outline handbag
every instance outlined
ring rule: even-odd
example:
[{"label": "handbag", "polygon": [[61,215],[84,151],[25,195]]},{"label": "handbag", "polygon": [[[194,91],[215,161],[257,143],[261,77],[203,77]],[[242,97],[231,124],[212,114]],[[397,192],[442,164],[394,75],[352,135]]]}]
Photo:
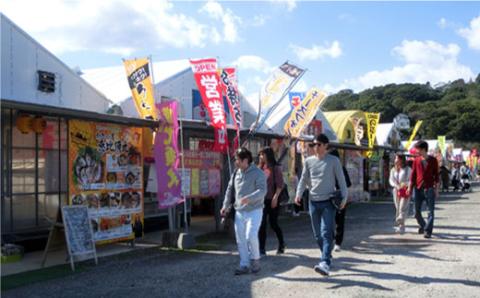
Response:
[{"label": "handbag", "polygon": [[236,193],[235,186],[235,180],[238,169],[236,169],[232,175],[232,188],[229,199],[232,207],[227,210],[224,218],[226,219],[231,218],[229,219],[233,219],[235,214],[235,207],[234,209],[235,197]]},{"label": "handbag", "polygon": [[342,194],[340,190],[336,190],[332,193],[331,193],[329,198],[331,202],[336,209],[340,209],[341,204],[343,200],[343,198]]},{"label": "handbag", "polygon": [[407,191],[407,187],[400,187],[397,192],[397,197],[405,199],[406,198],[408,198]]}]

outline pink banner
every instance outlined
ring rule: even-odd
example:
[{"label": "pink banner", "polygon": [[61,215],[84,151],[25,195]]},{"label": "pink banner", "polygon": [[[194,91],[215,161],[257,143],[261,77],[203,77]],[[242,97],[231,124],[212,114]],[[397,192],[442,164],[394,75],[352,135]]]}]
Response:
[{"label": "pink banner", "polygon": [[160,209],[170,207],[182,202],[181,189],[181,182],[178,170],[179,161],[178,140],[177,101],[170,101],[168,102],[156,103],[156,107],[159,115],[160,125],[155,137],[154,148],[154,152],[157,182],[157,197]]},{"label": "pink banner", "polygon": [[226,125],[226,119],[223,102],[221,95],[221,89],[219,76],[217,72],[217,62],[215,58],[209,58],[211,59],[190,60],[192,71],[204,104],[208,111],[215,133],[215,150],[219,152],[225,152],[228,147],[228,141]]}]

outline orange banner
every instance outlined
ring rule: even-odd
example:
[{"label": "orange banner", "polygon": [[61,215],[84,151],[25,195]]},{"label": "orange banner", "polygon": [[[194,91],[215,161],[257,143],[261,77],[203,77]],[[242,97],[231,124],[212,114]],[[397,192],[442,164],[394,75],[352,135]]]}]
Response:
[{"label": "orange banner", "polygon": [[148,58],[140,58],[142,59],[126,60],[123,61],[126,70],[128,82],[131,90],[136,109],[142,119],[157,119],[157,116],[155,108],[154,90],[150,73]]}]

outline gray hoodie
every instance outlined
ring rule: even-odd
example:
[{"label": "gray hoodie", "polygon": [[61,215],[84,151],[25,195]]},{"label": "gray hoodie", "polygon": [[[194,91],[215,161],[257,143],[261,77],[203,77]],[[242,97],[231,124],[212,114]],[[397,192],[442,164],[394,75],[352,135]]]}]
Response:
[{"label": "gray hoodie", "polygon": [[[235,181],[233,182],[233,174],[231,177],[226,190],[223,206],[227,210],[231,208],[231,193],[233,190],[233,183],[235,184],[235,196],[234,209],[240,211],[251,211],[259,208],[263,208],[264,204],[264,198],[267,192],[266,177],[263,171],[253,164],[252,164],[244,171],[238,169],[236,170]],[[246,198],[249,200],[248,204],[242,205],[240,203],[241,198]]]}]

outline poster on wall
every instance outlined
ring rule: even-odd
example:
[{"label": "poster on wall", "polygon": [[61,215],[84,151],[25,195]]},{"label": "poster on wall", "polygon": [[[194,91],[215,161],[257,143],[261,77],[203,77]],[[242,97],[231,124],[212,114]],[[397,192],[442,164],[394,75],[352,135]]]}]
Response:
[{"label": "poster on wall", "polygon": [[78,120],[69,120],[69,150],[68,154],[69,178],[69,205],[87,205],[89,217],[93,226],[94,240],[104,242],[127,240],[143,235],[143,167],[142,144],[142,129],[112,124],[87,122]]},{"label": "poster on wall", "polygon": [[[191,190],[188,196],[193,197],[212,197],[220,194],[221,190],[221,175],[220,170],[223,165],[222,158],[222,154],[218,152],[210,151],[203,149],[201,151],[185,150],[184,153],[184,162],[186,170],[188,174],[189,181],[191,184]],[[204,143],[208,145],[208,142]]]},{"label": "poster on wall", "polygon": [[363,171],[363,158],[358,151],[345,150],[345,166],[349,175],[352,184],[348,190],[348,202],[354,202],[363,201],[365,197],[363,180],[364,182]]}]

